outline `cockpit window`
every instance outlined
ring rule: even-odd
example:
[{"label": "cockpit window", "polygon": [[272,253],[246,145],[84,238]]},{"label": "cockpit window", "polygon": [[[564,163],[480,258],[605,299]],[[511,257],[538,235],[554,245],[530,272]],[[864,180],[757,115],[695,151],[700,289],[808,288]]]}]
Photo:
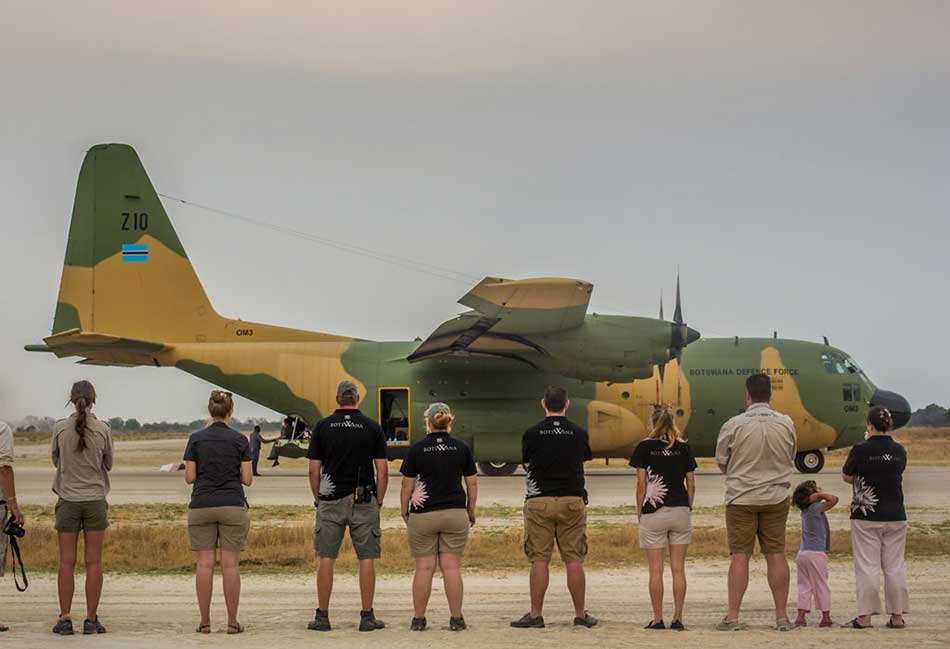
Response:
[{"label": "cockpit window", "polygon": [[856,365],[852,359],[838,352],[826,352],[821,354],[822,364],[826,372],[840,375],[860,373],[860,368]]}]

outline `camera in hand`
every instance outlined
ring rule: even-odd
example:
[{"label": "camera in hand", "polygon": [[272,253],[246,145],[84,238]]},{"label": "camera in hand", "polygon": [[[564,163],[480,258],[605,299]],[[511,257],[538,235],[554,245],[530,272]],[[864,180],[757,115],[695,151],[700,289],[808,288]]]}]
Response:
[{"label": "camera in hand", "polygon": [[16,538],[23,538],[26,532],[25,528],[20,525],[11,517],[3,528],[2,532],[7,535]]}]

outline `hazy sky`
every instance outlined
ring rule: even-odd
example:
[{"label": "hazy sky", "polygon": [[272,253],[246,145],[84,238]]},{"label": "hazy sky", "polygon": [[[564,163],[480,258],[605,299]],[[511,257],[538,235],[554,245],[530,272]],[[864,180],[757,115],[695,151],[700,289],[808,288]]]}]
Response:
[{"label": "hazy sky", "polygon": [[[100,390],[99,414],[148,419],[191,419],[203,416],[208,384],[171,369],[88,368],[21,350],[50,333],[78,167],[88,146],[115,140],[135,145],[158,191],[274,223],[451,268],[475,277],[570,276],[594,282],[597,309],[654,316],[661,288],[671,295],[678,265],[682,270],[686,319],[706,336],[771,335],[817,340],[823,335],[855,356],[879,386],[902,392],[917,407],[935,401],[950,405],[947,283],[950,191],[950,2],[495,2],[50,2],[0,2],[0,419],[35,414],[61,416],[71,381],[90,377]],[[366,259],[180,205],[165,205],[214,305],[226,316],[377,339],[423,337],[454,312],[468,286]],[[270,413],[242,401],[237,416]]]}]

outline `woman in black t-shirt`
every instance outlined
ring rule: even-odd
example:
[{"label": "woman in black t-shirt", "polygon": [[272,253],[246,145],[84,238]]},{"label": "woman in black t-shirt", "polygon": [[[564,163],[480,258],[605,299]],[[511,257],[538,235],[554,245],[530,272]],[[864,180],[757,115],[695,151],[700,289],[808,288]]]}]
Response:
[{"label": "woman in black t-shirt", "polygon": [[220,560],[228,619],[227,634],[241,633],[244,629],[236,619],[240,594],[239,554],[244,549],[249,527],[249,516],[243,488],[252,484],[252,454],[248,438],[228,426],[233,410],[232,393],[216,390],[211,393],[208,406],[212,420],[209,426],[191,435],[184,454],[186,483],[193,485],[188,515],[188,530],[192,549],[196,554],[196,587],[200,616],[197,633],[210,633],[210,610],[217,547],[221,549]]},{"label": "woman in black t-shirt", "polygon": [[[886,408],[872,407],[868,413],[866,441],[852,447],[842,471],[844,480],[853,486],[853,497],[851,507],[851,538],[856,581],[858,616],[848,624],[854,628],[870,628],[871,616],[885,612],[889,614],[888,628],[904,628],[903,615],[909,608],[904,559],[907,526],[902,487],[902,475],[906,467],[907,459],[904,447],[892,439],[889,433],[893,425],[891,413]],[[879,582],[882,571],[884,576],[885,608],[880,607]]]},{"label": "woman in black t-shirt", "polygon": [[697,466],[692,452],[675,423],[672,407],[664,404],[656,407],[652,417],[653,429],[649,437],[637,445],[630,460],[630,465],[636,468],[638,476],[637,491],[637,508],[640,544],[647,554],[650,576],[649,587],[654,617],[644,628],[658,630],[666,628],[662,618],[663,596],[664,549],[669,545],[671,570],[673,578],[674,614],[670,629],[683,630],[682,616],[686,590],[685,559],[691,536],[691,508],[694,492],[694,472]]},{"label": "woman in black t-shirt", "polygon": [[[451,435],[452,412],[445,403],[433,403],[425,412],[426,438],[412,446],[402,464],[401,512],[409,532],[409,545],[416,562],[413,590],[414,615],[410,628],[419,631],[426,629],[425,615],[436,565],[440,565],[450,612],[450,630],[460,631],[466,628],[462,612],[463,587],[460,566],[470,527],[474,525],[477,490],[476,468],[471,450],[465,443]],[[462,487],[463,477],[467,493]]]}]

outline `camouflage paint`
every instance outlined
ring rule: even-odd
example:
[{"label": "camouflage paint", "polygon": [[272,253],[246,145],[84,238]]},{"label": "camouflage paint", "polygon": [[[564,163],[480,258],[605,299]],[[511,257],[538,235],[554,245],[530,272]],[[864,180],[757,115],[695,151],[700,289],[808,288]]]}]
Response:
[{"label": "camouflage paint", "polygon": [[[280,412],[299,416],[311,424],[334,408],[335,385],[343,378],[357,382],[363,395],[363,410],[372,417],[378,413],[380,387],[409,389],[412,440],[424,435],[422,412],[434,400],[450,402],[456,415],[455,433],[470,442],[479,461],[519,462],[521,432],[541,417],[540,398],[546,385],[565,384],[573,399],[570,416],[588,427],[595,456],[626,457],[649,430],[653,405],[659,401],[674,405],[677,421],[700,456],[712,454],[720,426],[745,407],[744,379],[753,371],[764,370],[772,376],[775,406],[796,420],[800,451],[845,446],[860,440],[872,385],[862,373],[844,375],[826,372],[820,354],[839,350],[815,343],[770,339],[700,339],[683,350],[682,365],[670,360],[662,385],[656,365],[669,359],[673,324],[662,320],[586,314],[592,284],[563,278],[520,280],[486,278],[459,301],[477,310],[442,324],[426,342],[375,342],[224,318],[214,310],[133,148],[111,143],[90,149],[80,172],[54,326],[45,346],[28,347],[103,365],[175,367]],[[123,244],[147,244],[149,257],[145,263],[126,263],[121,253]],[[861,383],[862,402],[844,402],[842,385]],[[424,359],[409,362],[420,349],[428,350]]]}]

